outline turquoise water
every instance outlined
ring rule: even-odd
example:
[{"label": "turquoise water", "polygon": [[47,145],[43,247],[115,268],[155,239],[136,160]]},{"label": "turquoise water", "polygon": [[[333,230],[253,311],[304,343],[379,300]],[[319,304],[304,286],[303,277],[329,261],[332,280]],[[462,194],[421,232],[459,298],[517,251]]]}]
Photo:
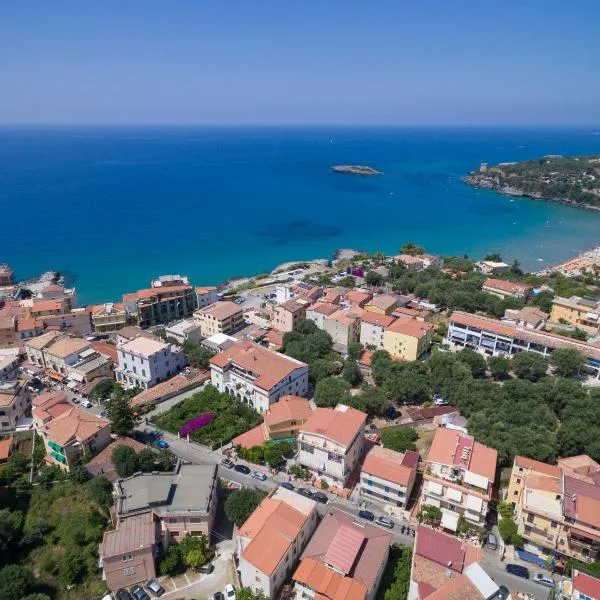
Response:
[{"label": "turquoise water", "polygon": [[[429,252],[478,255],[497,250],[507,259],[518,257],[530,269],[565,259],[584,249],[600,243],[600,214],[550,203],[508,198],[462,185],[459,179],[482,162],[516,161],[551,154],[600,153],[600,136],[592,129],[312,128],[90,128],[0,128],[0,262],[9,262],[20,278],[51,269],[68,273],[74,280],[83,303],[107,301],[146,285],[153,276],[169,273],[188,274],[196,285],[217,283],[229,277],[270,270],[283,261],[331,256],[335,248],[346,247],[394,253],[405,240],[423,244]],[[385,172],[380,178],[361,178],[332,173],[329,166],[342,163],[367,164]]]}]

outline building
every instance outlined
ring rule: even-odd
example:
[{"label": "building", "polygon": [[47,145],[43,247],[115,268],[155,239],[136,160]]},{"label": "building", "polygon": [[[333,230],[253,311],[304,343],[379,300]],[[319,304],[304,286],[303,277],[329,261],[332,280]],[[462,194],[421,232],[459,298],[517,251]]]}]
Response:
[{"label": "building", "polygon": [[312,471],[320,479],[343,488],[351,475],[361,461],[364,445],[364,431],[367,415],[361,411],[339,403],[335,408],[317,408],[301,427],[298,439],[298,455],[297,462]]},{"label": "building", "polygon": [[483,283],[482,289],[483,291],[499,297],[503,299],[510,298],[514,298],[522,300],[526,300],[531,294],[533,290],[533,286],[505,280],[489,278]]},{"label": "building", "polygon": [[19,381],[14,380],[12,381],[0,382],[0,434],[5,434],[15,430],[20,420],[30,411],[31,405],[31,398],[26,385]]},{"label": "building", "polygon": [[179,285],[162,285],[123,295],[123,301],[127,314],[136,319],[139,326],[145,328],[187,318],[191,316],[196,307],[196,294],[192,286],[187,284]]},{"label": "building", "polygon": [[341,352],[346,352],[350,344],[359,341],[361,328],[361,319],[362,315],[365,311],[357,307],[341,309],[324,318],[323,329],[330,335],[337,350]]},{"label": "building", "polygon": [[570,348],[580,351],[586,358],[585,372],[600,379],[600,347],[589,343],[548,332],[521,327],[509,326],[495,319],[470,314],[459,311],[455,311],[450,318],[448,326],[447,340],[456,347],[470,347],[488,355],[501,356],[512,356],[518,352],[525,351],[535,352],[547,356],[556,348]]},{"label": "building", "polygon": [[509,271],[510,267],[509,265],[503,262],[493,261],[483,261],[477,264],[479,268],[483,273],[488,274],[501,274]]},{"label": "building", "polygon": [[117,331],[114,337],[116,346],[126,343],[138,337],[144,337],[148,339],[158,340],[159,338],[148,331],[146,331],[136,326],[127,326]]},{"label": "building", "polygon": [[497,462],[497,450],[476,442],[473,438],[457,430],[438,428],[427,456],[421,504],[436,506],[442,510],[442,528],[456,532],[458,524],[458,520],[461,516],[469,522],[483,528],[492,494]]},{"label": "building", "polygon": [[372,300],[373,296],[371,292],[365,290],[355,289],[349,291],[345,294],[344,299],[345,303],[348,303],[353,306],[357,306],[363,309],[365,305]]},{"label": "building", "polygon": [[364,306],[365,310],[376,313],[381,314],[389,315],[392,313],[398,302],[396,297],[391,295],[380,295],[373,297],[373,299]]},{"label": "building", "polygon": [[65,335],[56,339],[42,351],[44,358],[44,362],[46,369],[52,372],[48,375],[56,374],[57,378],[66,378],[69,374],[69,369],[73,366],[89,356],[85,351],[90,350],[91,354],[97,354],[91,347],[91,343],[84,339]]},{"label": "building", "polygon": [[360,496],[366,500],[374,500],[394,508],[398,507],[405,508],[412,492],[418,470],[419,454],[412,451],[398,452],[378,446],[373,446],[367,453],[362,468],[360,478]]},{"label": "building", "polygon": [[410,319],[403,319],[401,318],[394,321],[391,325],[387,327],[384,333],[384,348],[393,358],[410,361],[416,360],[430,348],[434,327],[432,324]]},{"label": "building", "polygon": [[76,288],[65,288],[64,286],[57,283],[50,283],[38,293],[38,297],[44,299],[48,299],[64,301],[67,311],[71,311],[77,307],[77,303]]},{"label": "building", "polygon": [[419,525],[416,530],[408,600],[478,600],[490,600],[497,597],[499,587],[486,573],[479,563],[483,557],[483,551],[479,548],[446,534],[423,525]]},{"label": "building", "polygon": [[316,501],[301,496],[292,491],[279,487],[273,494],[263,500],[238,531],[237,544],[240,577],[242,585],[264,593],[267,598],[276,598],[293,569],[317,525]]},{"label": "building", "polygon": [[201,341],[201,345],[216,353],[221,352],[225,350],[239,341],[235,338],[222,333],[217,333]]},{"label": "building", "polygon": [[393,316],[369,311],[365,311],[361,317],[360,326],[360,333],[359,342],[365,347],[377,349],[384,349],[384,334],[386,330],[395,320]]},{"label": "building", "polygon": [[405,266],[408,271],[419,271],[424,269],[425,265],[423,260],[420,256],[416,256],[403,254],[396,257],[397,261]]},{"label": "building", "polygon": [[576,569],[572,569],[570,580],[564,578],[559,585],[563,600],[600,600],[600,580],[584,573]]},{"label": "building", "polygon": [[124,303],[106,303],[91,307],[91,315],[92,327],[95,334],[102,334],[111,333],[123,328],[129,324],[129,316],[125,308]]},{"label": "building", "polygon": [[19,361],[18,356],[14,355],[0,355],[0,382],[11,381],[17,379],[19,365]]},{"label": "building", "polygon": [[45,329],[45,323],[43,318],[34,318],[28,313],[17,318],[17,327],[18,337],[21,343],[32,338],[43,334]]},{"label": "building", "polygon": [[588,456],[581,455],[558,460],[558,465],[551,465],[519,456],[515,457],[509,485],[507,500],[513,504],[519,533],[525,541],[524,549],[543,557],[567,557],[590,563],[600,557],[600,466]]},{"label": "building", "polygon": [[227,393],[262,413],[282,397],[290,394],[303,397],[308,394],[308,366],[304,363],[267,349],[248,341],[241,341],[231,346],[224,351],[211,358],[211,382],[221,392]]},{"label": "building", "polygon": [[219,296],[217,292],[217,288],[213,286],[206,286],[202,287],[196,287],[195,289],[197,305],[198,308],[203,308],[212,304],[219,300]]},{"label": "building", "polygon": [[85,466],[88,473],[92,476],[102,475],[112,482],[116,481],[119,477],[115,466],[112,460],[112,454],[116,448],[123,446],[129,447],[137,454],[146,448],[145,444],[128,437],[118,437],[109,443],[106,447],[87,462]]},{"label": "building", "polygon": [[143,390],[131,398],[130,405],[135,408],[145,406],[151,406],[157,404],[184,392],[197,388],[210,379],[210,375],[208,371],[188,367],[179,373],[162,382],[156,384],[149,388]]},{"label": "building", "polygon": [[218,333],[228,334],[237,330],[244,324],[243,310],[238,304],[228,301],[220,301],[198,310],[194,313],[194,317],[199,324],[201,329],[201,333],[203,337],[209,337]]},{"label": "building", "polygon": [[68,368],[68,376],[73,384],[89,384],[98,379],[114,379],[113,370],[114,364],[110,356],[97,352],[94,348],[89,348],[79,354],[79,360]]},{"label": "building", "polygon": [[392,538],[391,534],[381,528],[368,523],[356,523],[352,515],[332,507],[327,513],[317,528],[301,557],[300,563],[293,576],[295,595],[295,600],[374,600],[387,562]]},{"label": "building", "polygon": [[8,264],[0,264],[0,286],[11,286],[13,283],[13,272]]},{"label": "building", "polygon": [[306,311],[310,304],[309,300],[301,298],[293,298],[278,305],[274,308],[273,327],[278,330],[284,332],[289,332],[294,330],[299,322],[306,319]]},{"label": "building", "polygon": [[549,318],[549,314],[544,312],[533,306],[526,306],[519,310],[513,309],[507,309],[502,320],[502,323],[513,326],[519,326],[528,329],[544,329]]},{"label": "building", "polygon": [[52,315],[48,315],[41,318],[46,329],[58,329],[73,336],[86,338],[93,334],[92,327],[91,315],[85,308],[77,308],[70,312]]},{"label": "building", "polygon": [[198,343],[202,339],[201,330],[201,326],[195,318],[189,318],[169,326],[165,328],[165,336],[169,338],[174,338],[178,343],[182,344],[187,341]]},{"label": "building", "polygon": [[264,420],[262,424],[238,436],[231,441],[234,446],[239,445],[248,449],[256,446],[263,445],[265,441],[274,440],[295,441],[299,431],[314,409],[310,401],[297,396],[290,395],[282,397],[263,413]]},{"label": "building", "polygon": [[419,255],[419,257],[423,262],[425,268],[433,266],[443,266],[443,260],[440,256],[433,255],[426,253]]},{"label": "building", "polygon": [[296,297],[304,299],[310,301],[311,303],[316,301],[320,298],[323,293],[323,288],[319,286],[312,285],[308,283],[303,282],[299,282],[292,285],[289,289],[292,294]]},{"label": "building", "polygon": [[145,389],[149,388],[167,379],[182,369],[185,365],[185,357],[181,350],[156,339],[151,339],[144,336],[139,336],[117,347],[119,365],[116,371],[116,379],[125,387],[139,387]]},{"label": "building", "polygon": [[314,322],[319,329],[324,329],[324,324],[325,318],[339,310],[339,306],[328,302],[317,302],[306,309],[306,319]]},{"label": "building", "polygon": [[0,316],[0,348],[4,348],[19,347],[19,338],[17,330],[17,317],[10,315],[8,316]]},{"label": "building", "polygon": [[581,328],[591,333],[597,333],[600,326],[600,302],[594,298],[590,298],[574,296],[568,298],[558,297],[553,298],[550,320],[557,323],[561,323],[565,322]]},{"label": "building", "polygon": [[51,330],[26,342],[24,346],[27,357],[27,361],[32,365],[43,368],[47,368],[44,351],[57,340],[63,337],[64,334],[60,333],[59,331]]}]

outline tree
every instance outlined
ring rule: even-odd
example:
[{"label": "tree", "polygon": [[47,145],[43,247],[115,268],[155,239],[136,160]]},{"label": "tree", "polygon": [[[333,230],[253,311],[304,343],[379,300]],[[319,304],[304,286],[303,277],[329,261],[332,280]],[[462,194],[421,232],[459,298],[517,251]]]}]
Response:
[{"label": "tree", "polygon": [[365,280],[368,285],[373,286],[381,286],[385,280],[384,276],[370,269],[365,276]]},{"label": "tree", "polygon": [[344,364],[342,373],[342,377],[351,387],[355,387],[359,385],[362,380],[362,374],[356,362],[352,360],[347,360]]},{"label": "tree", "polygon": [[236,591],[236,596],[237,600],[267,600],[267,596],[260,590],[255,591],[248,587],[244,587]]},{"label": "tree", "polygon": [[206,535],[194,536],[188,534],[187,536],[183,538],[179,544],[179,546],[183,560],[186,565],[196,569],[207,562],[213,554],[208,547]]},{"label": "tree", "polygon": [[97,504],[102,510],[107,511],[109,510],[112,504],[112,484],[104,476],[100,475],[92,478],[86,485],[88,494],[91,500]]},{"label": "tree", "polygon": [[420,246],[416,245],[412,243],[404,243],[399,250],[401,254],[413,255],[414,256],[424,254],[424,249]]},{"label": "tree", "polygon": [[234,522],[236,526],[240,527],[258,506],[266,494],[260,490],[249,488],[244,488],[234,491],[230,494],[225,503],[225,514],[229,520]]},{"label": "tree", "polygon": [[185,340],[182,346],[182,349],[188,360],[189,364],[193,367],[203,369],[208,369],[210,359],[215,354],[210,349],[189,340]]},{"label": "tree", "polygon": [[537,381],[546,375],[548,365],[548,361],[545,357],[533,352],[520,352],[511,359],[513,372],[521,379],[526,379],[533,382]]},{"label": "tree", "polygon": [[83,556],[77,552],[69,552],[60,560],[59,577],[65,585],[72,585],[81,581],[85,571],[85,565]]},{"label": "tree", "polygon": [[551,353],[550,362],[554,369],[557,376],[566,378],[571,377],[579,373],[586,363],[586,358],[578,350],[566,348],[557,348]]},{"label": "tree", "polygon": [[31,589],[33,582],[33,573],[28,569],[16,564],[11,564],[4,567],[0,570],[0,600],[21,600]]},{"label": "tree", "polygon": [[518,533],[518,527],[515,521],[511,518],[501,518],[498,525],[499,532],[503,540],[508,544],[510,544],[516,547],[522,547],[523,540]]},{"label": "tree", "polygon": [[510,360],[504,357],[496,356],[492,356],[488,358],[487,362],[490,373],[493,379],[498,380],[503,380],[508,378],[511,366]]},{"label": "tree", "polygon": [[484,257],[484,261],[489,262],[499,262],[497,263],[503,262],[501,255],[496,252],[488,254]]},{"label": "tree", "polygon": [[534,297],[533,303],[546,313],[550,313],[552,308],[552,303],[554,295],[551,291],[543,290]]},{"label": "tree", "polygon": [[335,365],[333,361],[323,358],[319,358],[309,364],[309,380],[314,387],[320,380],[333,376],[335,370]]},{"label": "tree", "polygon": [[163,470],[158,468],[157,462],[158,462],[156,453],[149,448],[145,448],[136,455],[137,466],[136,471],[149,472],[156,470]]},{"label": "tree", "polygon": [[348,346],[348,359],[352,361],[358,361],[363,351],[363,345],[359,342],[351,342]]},{"label": "tree", "polygon": [[111,458],[120,477],[129,477],[138,470],[138,461],[136,453],[131,447],[124,445],[119,445],[113,450]]},{"label": "tree", "polygon": [[389,558],[377,593],[376,600],[406,600],[409,591],[412,559],[412,549],[409,547],[404,547],[397,544],[393,544],[390,549]]},{"label": "tree", "polygon": [[21,599],[24,600],[51,600],[50,597],[45,594],[39,593],[33,593],[35,594],[30,594],[23,598]]},{"label": "tree", "polygon": [[25,473],[29,468],[29,458],[22,453],[15,450],[10,456],[4,469],[4,475],[9,481],[13,481]]},{"label": "tree", "polygon": [[361,389],[360,393],[350,396],[347,400],[347,404],[360,411],[367,413],[370,417],[375,416],[380,416],[384,415],[386,409],[389,405],[389,401],[382,389],[372,387],[368,387],[365,389]]},{"label": "tree", "polygon": [[185,571],[185,566],[182,553],[179,545],[174,543],[169,545],[168,549],[159,564],[159,570],[162,575],[167,575],[172,576],[180,574]]},{"label": "tree", "polygon": [[90,479],[90,475],[84,465],[80,465],[70,469],[69,474],[69,479],[77,483],[82,484],[86,482]]},{"label": "tree", "polygon": [[523,272],[521,268],[520,263],[516,258],[511,265],[509,271],[512,274],[518,277],[522,277],[523,276]]},{"label": "tree", "polygon": [[316,386],[314,396],[314,400],[317,406],[322,407],[333,407],[340,403],[343,403],[347,396],[350,388],[349,384],[343,379],[332,377],[319,381]]},{"label": "tree", "polygon": [[417,520],[428,524],[436,526],[441,523],[442,513],[441,509],[435,506],[431,505],[424,505],[421,510],[417,515]]},{"label": "tree", "polygon": [[135,421],[129,399],[123,394],[116,394],[108,403],[107,408],[111,424],[112,432],[120,436],[128,436],[134,429]]},{"label": "tree", "polygon": [[408,427],[396,428],[398,429],[387,428],[382,430],[381,437],[381,442],[384,448],[390,449],[400,452],[404,452],[407,450],[411,450],[415,451],[416,447],[414,443],[418,438],[418,433],[413,429]]},{"label": "tree", "polygon": [[6,554],[14,543],[15,544],[18,540],[23,520],[23,514],[19,511],[11,511],[8,509],[2,509],[0,512],[0,555],[8,556]]},{"label": "tree", "polygon": [[481,354],[470,348],[464,348],[456,354],[457,359],[467,365],[471,370],[473,377],[480,378],[486,376],[487,364],[485,359]]}]

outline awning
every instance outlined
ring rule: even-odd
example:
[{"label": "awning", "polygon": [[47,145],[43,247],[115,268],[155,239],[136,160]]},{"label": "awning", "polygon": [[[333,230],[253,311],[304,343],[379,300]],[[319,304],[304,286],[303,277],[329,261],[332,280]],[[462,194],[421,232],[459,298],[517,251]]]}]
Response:
[{"label": "awning", "polygon": [[575,528],[571,528],[570,531],[571,535],[574,535],[581,538],[585,538],[597,541],[600,541],[600,535],[587,532],[587,531],[580,530]]},{"label": "awning", "polygon": [[475,496],[469,495],[466,502],[467,508],[473,511],[477,512],[481,512],[483,504],[483,502],[481,498]]},{"label": "awning", "polygon": [[47,443],[52,449],[58,452],[60,452],[62,451],[62,447],[56,443],[50,440]]},{"label": "awning", "polygon": [[443,496],[443,489],[442,485],[436,482],[430,481],[428,481],[428,491],[439,496]]},{"label": "awning", "polygon": [[455,512],[443,509],[442,512],[441,527],[456,532],[458,525],[458,521],[459,515]]},{"label": "awning", "polygon": [[64,464],[65,462],[66,464],[66,458],[62,455],[54,451],[50,453],[53,458],[58,461]]},{"label": "awning", "polygon": [[447,496],[449,500],[455,501],[460,503],[462,500],[462,492],[459,491],[452,488],[449,488],[447,492]]},{"label": "awning", "polygon": [[60,382],[64,381],[64,376],[59,373],[56,372],[48,369],[46,372],[46,376],[47,376]]}]

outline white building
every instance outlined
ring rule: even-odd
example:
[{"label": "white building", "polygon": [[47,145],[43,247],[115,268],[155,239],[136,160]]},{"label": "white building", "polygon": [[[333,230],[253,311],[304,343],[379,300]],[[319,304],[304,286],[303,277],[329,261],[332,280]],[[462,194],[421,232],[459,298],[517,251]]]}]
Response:
[{"label": "white building", "polygon": [[326,317],[339,310],[339,306],[331,303],[319,301],[307,308],[306,315],[306,319],[314,322],[319,329],[324,329],[324,322]]},{"label": "white building", "polygon": [[288,394],[304,397],[308,394],[308,365],[302,362],[247,341],[240,341],[210,359],[211,383],[221,392],[226,392],[262,413],[283,396]]},{"label": "white building", "polygon": [[298,463],[316,473],[319,478],[330,484],[344,487],[350,475],[357,465],[361,458],[364,445],[364,430],[367,414],[342,404],[338,404],[335,408],[317,408],[300,429],[298,440]]},{"label": "white building", "polygon": [[360,336],[359,341],[363,346],[368,348],[373,347],[377,349],[384,349],[384,334],[387,327],[395,321],[394,317],[369,311],[365,311],[361,317],[360,330]]},{"label": "white building", "polygon": [[277,598],[282,586],[290,576],[295,565],[316,527],[317,521],[316,501],[301,496],[292,491],[279,487],[272,496],[265,498],[238,531],[237,544],[240,576],[242,585],[264,593],[267,598]]},{"label": "white building", "polygon": [[179,371],[185,364],[185,357],[179,349],[155,339],[139,336],[117,347],[119,365],[116,371],[116,379],[125,387],[132,387],[149,388],[167,379]]},{"label": "white building", "polygon": [[[85,351],[91,349],[91,342],[77,337],[64,336],[60,338],[43,350],[46,367],[55,373],[65,377],[69,374],[69,368],[81,362],[86,356],[81,356]],[[96,351],[91,350],[92,354]]]},{"label": "white building", "polygon": [[14,355],[0,355],[0,382],[5,381],[11,381],[17,378],[19,362],[18,356]]},{"label": "white building", "polygon": [[31,408],[31,398],[26,386],[17,381],[0,382],[0,434],[8,433],[14,430],[19,422]]},{"label": "white building", "polygon": [[64,335],[58,331],[52,330],[31,339],[24,344],[28,362],[34,366],[45,368],[46,366],[44,350]]},{"label": "white building", "polygon": [[198,308],[203,308],[218,301],[219,299],[219,295],[216,287],[212,286],[206,286],[202,287],[196,287],[195,290]]},{"label": "white building", "polygon": [[182,344],[186,341],[199,342],[202,337],[200,324],[193,318],[189,318],[178,322],[166,328],[165,329],[165,336],[173,338]]}]

